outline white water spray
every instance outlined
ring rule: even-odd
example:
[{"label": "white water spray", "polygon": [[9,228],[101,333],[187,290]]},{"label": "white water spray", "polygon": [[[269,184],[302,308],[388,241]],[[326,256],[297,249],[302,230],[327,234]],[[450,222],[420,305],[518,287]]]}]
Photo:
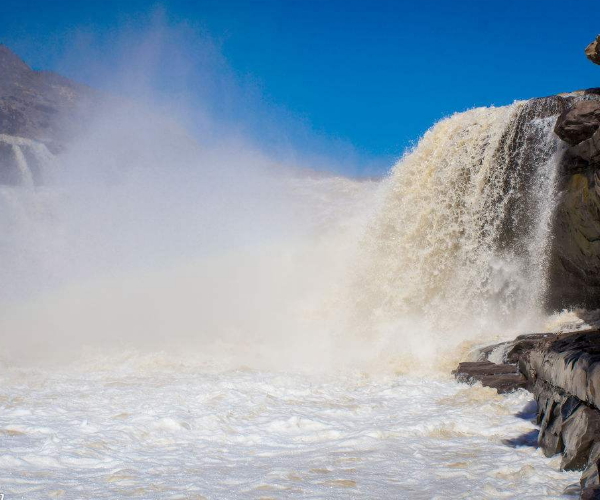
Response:
[{"label": "white water spray", "polygon": [[479,108],[444,119],[428,131],[416,148],[398,163],[385,183],[384,198],[379,211],[361,243],[361,254],[348,294],[350,312],[345,326],[387,356],[391,353],[410,364],[416,354],[440,356],[466,340],[479,341],[542,327],[550,235],[550,226],[554,205],[555,180],[560,146],[552,131],[553,117],[539,117],[550,113],[544,101],[531,101],[500,108]]},{"label": "white water spray", "polygon": [[[173,350],[202,353],[201,359],[214,361],[224,349],[228,366],[379,367],[407,370],[436,358],[433,366],[446,370],[439,355],[455,362],[457,346],[542,327],[547,261],[559,145],[551,130],[553,111],[544,100],[497,108],[479,108],[440,121],[395,167],[379,188],[377,202],[372,184],[338,180],[293,179],[283,170],[258,167],[249,155],[241,160],[204,154],[177,134],[175,144],[162,144],[174,134],[155,125],[134,127],[146,134],[136,140],[144,149],[140,166],[132,161],[132,147],[105,121],[63,160],[83,179],[54,194],[40,193],[53,214],[28,213],[27,230],[18,250],[29,257],[26,264],[61,285],[55,290],[41,279],[46,292],[31,301],[5,307],[2,329],[20,333],[18,346],[46,355],[58,345],[61,352],[85,345]],[[116,188],[101,182],[101,174],[108,166],[118,173]],[[52,252],[39,252],[40,239],[50,239]],[[85,159],[85,151],[109,151],[106,156]],[[164,168],[165,159],[186,169]]]}]

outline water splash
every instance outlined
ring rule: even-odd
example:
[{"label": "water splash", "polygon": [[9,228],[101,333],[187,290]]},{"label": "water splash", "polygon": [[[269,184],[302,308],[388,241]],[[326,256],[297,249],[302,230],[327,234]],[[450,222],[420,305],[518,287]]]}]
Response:
[{"label": "water splash", "polygon": [[[51,349],[90,344],[113,348],[122,344],[135,348],[192,350],[212,359],[221,355],[231,360],[230,366],[309,367],[343,366],[408,370],[418,366],[446,370],[466,345],[543,326],[551,219],[554,207],[557,161],[562,151],[551,126],[560,109],[559,102],[549,97],[498,108],[479,108],[444,119],[427,132],[416,148],[403,158],[379,187],[338,179],[293,178],[262,169],[235,168],[238,158],[175,183],[164,162],[201,166],[212,159],[198,156],[197,148],[173,150],[168,134],[154,132],[140,141],[163,153],[151,164],[151,155],[142,156],[140,165],[133,163],[130,144],[121,159],[122,136],[94,134],[85,147],[75,148],[73,167],[79,173],[89,150],[108,150],[112,155],[91,157],[76,191],[46,197],[49,210],[24,214],[40,223],[29,223],[16,258],[31,254],[24,266],[63,281],[66,286],[27,303],[2,307],[1,328],[19,333],[17,345],[47,357]],[[96,181],[108,164],[130,173],[114,189]],[[39,252],[44,239],[56,243],[51,252]],[[40,198],[43,192],[24,190],[20,194]],[[20,252],[23,246],[34,248],[33,252]],[[240,233],[250,237],[240,244]],[[49,221],[42,213],[56,214]]]},{"label": "water splash", "polygon": [[375,342],[388,356],[391,349],[405,355],[441,353],[467,339],[480,341],[498,334],[506,335],[541,326],[543,318],[551,218],[554,206],[557,163],[561,148],[551,129],[558,104],[551,99],[522,102],[499,108],[479,108],[444,119],[427,132],[419,144],[396,165],[386,182],[384,198],[379,211],[361,243],[361,257],[355,270],[348,297],[351,311],[346,327]]}]

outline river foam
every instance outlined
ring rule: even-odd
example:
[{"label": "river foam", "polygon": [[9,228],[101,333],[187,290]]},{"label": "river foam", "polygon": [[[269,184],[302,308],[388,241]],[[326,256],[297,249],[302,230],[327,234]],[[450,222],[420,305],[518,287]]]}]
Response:
[{"label": "river foam", "polygon": [[197,368],[163,356],[130,354],[116,363],[98,358],[95,364],[56,372],[9,370],[0,378],[0,399],[3,410],[0,416],[0,490],[9,498],[37,499],[126,498],[210,499],[219,498],[391,498],[422,499],[445,498],[568,498],[578,480],[578,473],[559,473],[557,459],[549,459],[518,436],[536,431],[525,410],[531,398],[523,391],[501,397],[489,388],[458,386],[452,379],[370,374],[358,372],[322,375],[246,370],[221,371]]}]

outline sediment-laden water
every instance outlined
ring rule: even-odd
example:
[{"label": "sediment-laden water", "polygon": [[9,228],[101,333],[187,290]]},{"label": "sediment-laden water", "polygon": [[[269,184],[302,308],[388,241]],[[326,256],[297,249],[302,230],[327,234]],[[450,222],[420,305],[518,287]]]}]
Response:
[{"label": "sediment-laden water", "polygon": [[461,498],[571,498],[580,474],[558,472],[559,459],[546,459],[541,452],[525,444],[535,438],[517,438],[535,431],[527,392],[500,396],[490,389],[462,386],[447,378],[352,373],[321,375],[246,370],[216,371],[187,366],[177,360],[157,356],[140,357],[130,353],[116,363],[97,359],[93,369],[73,369],[62,372],[26,371],[5,373],[0,379],[0,439],[2,443],[0,485],[7,498],[39,499],[124,498],[212,499],[229,498],[404,498],[408,499]]},{"label": "sediment-laden water", "polygon": [[[259,168],[250,157],[201,158],[213,166],[195,175],[188,151],[185,155],[186,170],[167,169],[147,150],[142,165],[124,165],[120,176],[103,183],[101,174],[119,163],[106,132],[95,136],[108,141],[93,150],[113,152],[107,167],[100,156],[85,158],[86,147],[58,160],[55,183],[40,189],[32,185],[0,189],[4,289],[0,292],[0,490],[7,498],[183,498],[560,498],[575,494],[579,474],[560,472],[558,460],[546,458],[536,449],[529,394],[522,392],[500,397],[491,390],[456,384],[447,373],[471,346],[547,325],[544,301],[557,158],[562,151],[551,130],[553,111],[545,101],[530,101],[502,108],[477,109],[442,120],[379,182],[290,175],[275,167]],[[161,149],[161,137],[143,143],[175,155],[182,148]]]}]

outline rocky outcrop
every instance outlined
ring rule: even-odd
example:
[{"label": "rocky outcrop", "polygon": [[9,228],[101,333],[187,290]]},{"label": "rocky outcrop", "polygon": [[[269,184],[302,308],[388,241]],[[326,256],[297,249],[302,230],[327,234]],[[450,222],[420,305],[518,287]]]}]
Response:
[{"label": "rocky outcrop", "polygon": [[86,86],[78,84],[52,72],[34,71],[5,46],[0,45],[0,133],[7,135],[21,137],[43,143],[53,152],[60,150],[62,143],[70,137],[85,118],[90,108],[99,102],[100,94]]},{"label": "rocky outcrop", "polygon": [[[537,402],[537,423],[540,427],[537,443],[547,456],[562,454],[561,468],[568,470],[583,470],[581,481],[582,498],[600,498],[600,329],[564,334],[541,334],[520,336],[514,341],[488,347],[479,351],[479,361],[460,364],[454,374],[459,381],[471,383],[478,381],[501,392],[525,388],[532,392]],[[486,359],[492,355],[502,359],[502,363],[495,364]],[[513,374],[512,385],[504,378],[507,373]]]},{"label": "rocky outcrop", "polygon": [[554,130],[557,135],[564,141],[573,146],[574,146],[591,137],[597,131],[600,126],[600,101],[596,100],[584,100],[576,103],[559,115]]},{"label": "rocky outcrop", "polygon": [[[184,129],[155,109],[141,102],[103,93],[50,72],[33,70],[5,46],[0,45],[0,186],[29,187],[46,184],[54,178],[52,173],[68,166],[74,169],[87,167],[78,159],[69,163],[70,159],[94,155],[94,165],[103,164],[105,169],[100,178],[113,182],[127,171],[150,165],[156,161],[176,162],[182,167],[196,168],[190,164],[199,149],[198,143]],[[160,136],[160,141],[152,140]]]},{"label": "rocky outcrop", "polygon": [[597,38],[586,47],[585,52],[587,58],[596,64],[600,64],[600,34]]}]

